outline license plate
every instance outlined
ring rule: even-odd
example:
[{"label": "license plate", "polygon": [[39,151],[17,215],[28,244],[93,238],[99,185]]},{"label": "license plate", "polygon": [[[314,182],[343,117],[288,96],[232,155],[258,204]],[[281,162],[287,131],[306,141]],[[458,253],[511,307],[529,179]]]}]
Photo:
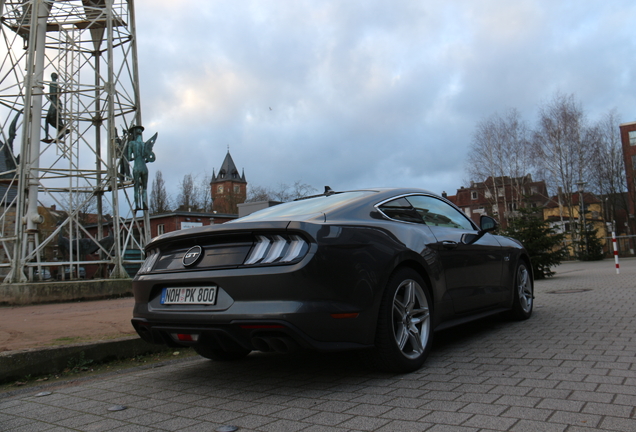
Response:
[{"label": "license plate", "polygon": [[210,287],[165,288],[163,288],[160,303],[163,304],[197,304],[214,305],[216,301],[216,286]]}]

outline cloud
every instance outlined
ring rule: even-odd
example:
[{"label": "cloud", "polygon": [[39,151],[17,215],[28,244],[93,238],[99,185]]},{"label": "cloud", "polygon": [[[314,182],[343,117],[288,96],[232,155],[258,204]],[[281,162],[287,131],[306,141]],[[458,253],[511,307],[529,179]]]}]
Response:
[{"label": "cloud", "polygon": [[527,120],[533,122],[539,105],[557,90],[577,95],[592,119],[614,107],[632,117],[634,70],[629,59],[634,54],[635,37],[630,28],[636,11],[631,2],[623,0],[612,3],[530,0],[449,1],[445,2],[319,1],[158,1],[143,0],[136,3],[144,123],[160,131],[155,169],[161,169],[165,178],[181,179],[184,174],[217,170],[229,146],[235,161],[252,183],[265,186],[302,181],[320,188],[326,184],[336,188],[396,185],[420,186],[451,193],[462,185],[467,152],[475,124],[485,116],[516,106]]}]

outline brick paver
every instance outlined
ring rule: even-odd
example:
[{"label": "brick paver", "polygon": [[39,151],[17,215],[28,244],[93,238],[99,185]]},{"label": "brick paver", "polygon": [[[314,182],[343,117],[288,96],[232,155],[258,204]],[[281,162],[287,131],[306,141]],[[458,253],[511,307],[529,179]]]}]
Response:
[{"label": "brick paver", "polygon": [[[138,369],[126,374],[104,377],[74,385],[48,388],[50,396],[34,397],[38,390],[16,396],[0,397],[0,431],[213,431],[224,425],[237,425],[240,431],[315,432],[374,431],[517,431],[590,431],[636,431],[636,259],[621,261],[621,275],[616,275],[612,261],[561,264],[556,278],[536,282],[535,314],[529,321],[517,323],[491,319],[436,334],[436,343],[427,364],[415,373],[400,375],[374,372],[360,368],[357,356],[351,353],[320,355],[305,353],[294,355],[254,354],[238,363],[218,363],[197,359],[153,369]],[[107,411],[115,404],[127,405],[126,411]]]}]

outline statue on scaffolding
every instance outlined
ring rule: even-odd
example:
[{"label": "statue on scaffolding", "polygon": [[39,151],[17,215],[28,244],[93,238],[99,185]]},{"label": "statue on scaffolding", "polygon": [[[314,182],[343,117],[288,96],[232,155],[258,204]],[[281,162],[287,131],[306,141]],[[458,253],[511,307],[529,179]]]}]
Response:
[{"label": "statue on scaffolding", "polygon": [[[59,76],[55,73],[51,73],[51,82],[49,86],[49,92],[48,96],[50,103],[45,122],[45,139],[42,141],[48,143],[58,140],[66,134],[70,132],[61,120],[58,107],[60,107],[59,86],[57,80]],[[49,133],[49,125],[55,128],[56,132],[55,138],[50,138]]]},{"label": "statue on scaffolding", "polygon": [[134,162],[133,169],[134,195],[135,211],[148,209],[147,191],[148,175],[148,170],[146,164],[155,161],[156,157],[153,151],[153,147],[159,133],[155,133],[148,141],[144,142],[142,138],[142,133],[144,129],[142,126],[133,126],[129,131],[129,135],[130,139],[127,144],[127,160]]},{"label": "statue on scaffolding", "polygon": [[118,179],[121,181],[125,181],[131,178],[130,167],[129,162],[127,158],[127,154],[128,134],[124,128],[123,133],[123,138],[120,138],[117,134],[117,130],[115,140],[116,141],[117,149],[119,157],[119,168]]},{"label": "statue on scaffolding", "polygon": [[19,163],[20,155],[15,156],[13,145],[14,140],[16,136],[17,126],[19,118],[22,113],[21,109],[16,115],[9,128],[9,131],[6,143],[0,142],[0,147],[2,147],[1,158],[4,160],[0,160],[0,166],[4,167],[5,174],[0,174],[0,179],[10,179],[14,177],[11,171],[15,171]]}]

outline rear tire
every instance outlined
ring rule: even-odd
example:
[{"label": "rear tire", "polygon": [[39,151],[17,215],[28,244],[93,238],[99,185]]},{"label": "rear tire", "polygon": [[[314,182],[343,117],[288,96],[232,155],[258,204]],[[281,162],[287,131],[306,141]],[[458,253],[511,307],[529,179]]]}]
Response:
[{"label": "rear tire", "polygon": [[252,350],[241,348],[231,351],[227,351],[220,349],[213,348],[207,345],[203,344],[193,345],[194,349],[199,355],[208,359],[219,361],[234,361],[242,359],[246,357]]},{"label": "rear tire", "polygon": [[518,264],[515,276],[513,288],[513,302],[512,309],[505,315],[510,319],[519,321],[529,319],[532,314],[534,294],[532,277],[526,263],[522,261]]},{"label": "rear tire", "polygon": [[403,373],[415,371],[422,366],[430,350],[432,343],[432,302],[428,287],[422,278],[415,270],[408,268],[402,268],[391,277],[388,283],[381,302],[376,333],[375,346],[371,359],[374,366],[379,369],[387,371]]}]

